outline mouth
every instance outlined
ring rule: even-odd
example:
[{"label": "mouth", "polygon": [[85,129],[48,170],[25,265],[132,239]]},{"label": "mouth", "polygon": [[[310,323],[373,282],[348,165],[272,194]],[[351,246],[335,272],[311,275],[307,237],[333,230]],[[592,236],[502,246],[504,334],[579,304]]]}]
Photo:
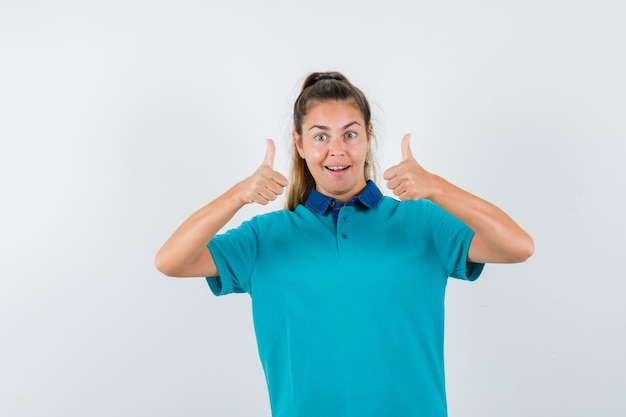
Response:
[{"label": "mouth", "polygon": [[345,171],[351,167],[348,165],[332,165],[330,166],[325,166],[325,169],[330,171],[334,173],[340,173]]}]

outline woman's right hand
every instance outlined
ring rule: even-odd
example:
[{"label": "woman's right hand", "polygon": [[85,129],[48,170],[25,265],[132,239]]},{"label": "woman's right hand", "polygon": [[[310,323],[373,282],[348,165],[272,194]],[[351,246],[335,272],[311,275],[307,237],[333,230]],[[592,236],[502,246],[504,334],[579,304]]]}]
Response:
[{"label": "woman's right hand", "polygon": [[256,203],[265,205],[274,200],[283,193],[284,189],[288,184],[288,179],[280,173],[273,169],[275,153],[275,145],[272,139],[267,139],[267,148],[264,160],[257,170],[249,177],[242,181],[237,186],[239,195],[243,204]]},{"label": "woman's right hand", "polygon": [[155,261],[157,269],[166,275],[174,277],[194,277],[217,276],[219,273],[207,244],[215,235],[235,214],[243,205],[255,202],[264,205],[274,200],[281,194],[288,183],[288,179],[273,169],[275,146],[272,140],[268,138],[266,155],[262,164],[252,175],[234,186],[216,199],[197,211],[184,221],[165,243],[157,254]]}]

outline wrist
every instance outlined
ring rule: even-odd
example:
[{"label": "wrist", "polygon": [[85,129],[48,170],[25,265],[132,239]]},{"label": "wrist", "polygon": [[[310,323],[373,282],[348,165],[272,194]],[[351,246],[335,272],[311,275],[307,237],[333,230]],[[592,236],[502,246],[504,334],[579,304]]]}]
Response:
[{"label": "wrist", "polygon": [[430,186],[430,192],[426,199],[428,199],[436,203],[437,203],[447,194],[447,190],[451,184],[443,178],[435,174],[430,174],[430,181],[429,179]]},{"label": "wrist", "polygon": [[246,205],[252,202],[249,195],[248,196],[246,192],[246,188],[244,184],[245,180],[244,180],[234,185],[226,194],[227,199],[233,207],[237,210]]}]

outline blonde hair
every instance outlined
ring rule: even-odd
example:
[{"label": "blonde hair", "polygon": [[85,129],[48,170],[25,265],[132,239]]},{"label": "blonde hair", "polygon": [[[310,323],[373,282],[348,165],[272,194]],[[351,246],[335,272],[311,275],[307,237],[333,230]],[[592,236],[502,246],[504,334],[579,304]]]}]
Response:
[{"label": "blonde hair", "polygon": [[[300,93],[294,104],[294,112],[293,116],[294,130],[301,138],[302,134],[302,123],[312,102],[319,102],[339,100],[346,101],[354,104],[361,111],[370,139],[373,133],[369,131],[371,120],[371,112],[369,104],[362,91],[350,83],[344,75],[338,72],[316,72],[309,75],[304,82]],[[292,146],[292,159],[289,184],[286,196],[285,209],[294,210],[300,204],[304,204],[311,190],[315,188],[315,181],[307,166],[305,160],[298,154],[295,141]],[[365,180],[373,179],[376,174],[376,168],[370,145],[366,157],[364,169]]]}]

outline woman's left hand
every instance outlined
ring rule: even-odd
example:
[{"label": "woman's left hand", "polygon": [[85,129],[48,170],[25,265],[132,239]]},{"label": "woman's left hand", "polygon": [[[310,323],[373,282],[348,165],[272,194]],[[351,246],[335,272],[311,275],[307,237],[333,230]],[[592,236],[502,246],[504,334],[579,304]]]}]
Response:
[{"label": "woman's left hand", "polygon": [[403,136],[401,147],[402,151],[402,162],[386,170],[382,177],[387,181],[387,185],[400,200],[429,199],[469,226],[475,233],[468,254],[468,261],[483,263],[491,262],[504,263],[522,262],[532,255],[534,251],[534,243],[532,238],[504,212],[494,205],[461,189],[442,178],[425,170],[414,158],[409,145],[410,135]]},{"label": "woman's left hand", "polygon": [[402,161],[398,164],[389,168],[384,172],[383,177],[387,182],[387,187],[401,200],[408,200],[429,199],[433,196],[435,184],[433,180],[433,175],[428,172],[417,162],[412,153],[410,146],[410,134],[405,134],[401,143],[402,157]]}]

